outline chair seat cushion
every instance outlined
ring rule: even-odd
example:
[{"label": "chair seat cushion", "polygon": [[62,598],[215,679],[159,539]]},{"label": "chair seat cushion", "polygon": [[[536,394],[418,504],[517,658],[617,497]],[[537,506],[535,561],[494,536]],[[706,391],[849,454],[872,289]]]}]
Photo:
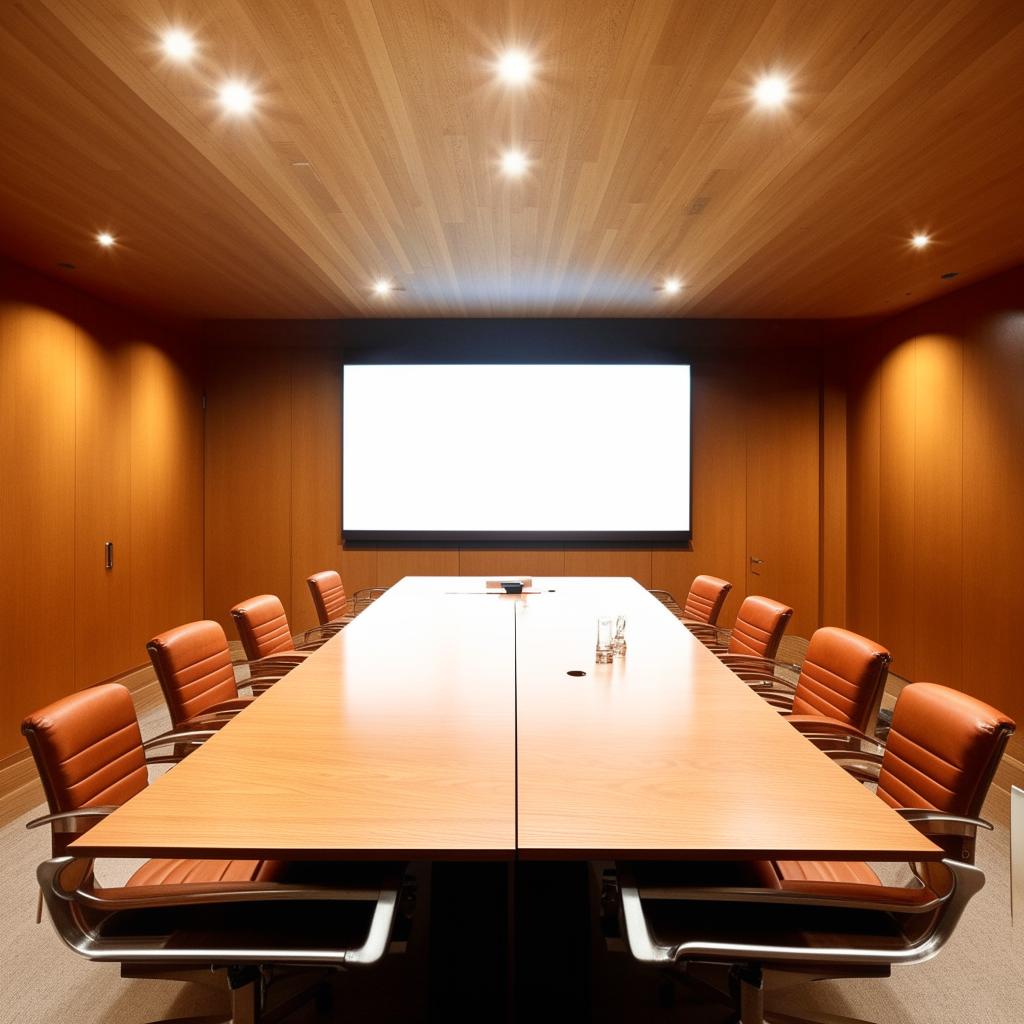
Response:
[{"label": "chair seat cushion", "polygon": [[285,866],[283,862],[263,860],[152,859],[146,862],[128,879],[127,886],[146,886],[230,882],[276,881],[282,876]]},{"label": "chair seat cushion", "polygon": [[925,887],[886,886],[869,865],[858,861],[831,861],[803,860],[799,861],[761,861],[754,864],[762,886],[770,888],[820,897],[870,902],[893,907],[905,907],[909,909],[928,903],[936,898],[934,890]]}]

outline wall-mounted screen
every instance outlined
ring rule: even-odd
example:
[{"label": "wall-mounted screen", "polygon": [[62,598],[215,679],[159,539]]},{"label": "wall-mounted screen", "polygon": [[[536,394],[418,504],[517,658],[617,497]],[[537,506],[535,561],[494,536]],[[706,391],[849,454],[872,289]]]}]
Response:
[{"label": "wall-mounted screen", "polygon": [[449,542],[686,543],[690,538],[690,366],[674,364],[574,365],[429,365],[359,364],[343,368],[343,534],[348,541],[411,543]]}]

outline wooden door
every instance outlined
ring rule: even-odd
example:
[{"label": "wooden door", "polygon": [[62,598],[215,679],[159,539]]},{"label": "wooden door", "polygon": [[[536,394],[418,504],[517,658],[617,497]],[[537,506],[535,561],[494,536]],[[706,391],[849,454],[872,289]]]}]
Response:
[{"label": "wooden door", "polygon": [[808,637],[819,624],[819,540],[820,492],[819,467],[820,395],[818,353],[806,348],[792,352],[780,351],[756,358],[750,366],[747,412],[747,547],[746,592],[780,600],[795,609],[787,633]]},{"label": "wooden door", "polygon": [[[145,651],[130,651],[130,546],[129,542],[130,454],[130,367],[127,346],[118,343],[113,326],[97,315],[79,326],[76,360],[75,447],[75,687],[87,687],[145,662]],[[106,544],[113,544],[111,565],[108,569]]]}]

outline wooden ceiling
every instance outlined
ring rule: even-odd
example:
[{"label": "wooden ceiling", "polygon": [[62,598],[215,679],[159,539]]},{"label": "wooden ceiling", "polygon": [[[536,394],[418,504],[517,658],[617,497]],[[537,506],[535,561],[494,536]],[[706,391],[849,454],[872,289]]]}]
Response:
[{"label": "wooden ceiling", "polygon": [[[634,0],[25,0],[0,4],[0,216],[4,252],[116,301],[189,317],[489,316],[496,315],[759,317],[843,317],[889,313],[1024,260],[1024,74],[1024,7],[1019,0]],[[534,85],[519,91],[496,84],[492,61],[510,43],[529,49],[540,66]],[[260,94],[255,116],[229,121],[216,107],[214,91],[226,75],[248,79]],[[750,102],[750,85],[769,69],[790,75],[795,95],[783,112],[765,113]],[[197,59],[183,68],[159,52],[158,35],[171,23],[192,29],[201,47]],[[527,177],[511,182],[497,172],[500,150],[519,144],[532,160]],[[679,275],[687,287],[673,299],[653,289],[665,275]],[[370,292],[381,275],[405,289],[382,301]],[[906,242],[918,229],[932,233],[935,244],[917,253]],[[102,228],[115,232],[120,244],[105,252],[93,240]]]}]

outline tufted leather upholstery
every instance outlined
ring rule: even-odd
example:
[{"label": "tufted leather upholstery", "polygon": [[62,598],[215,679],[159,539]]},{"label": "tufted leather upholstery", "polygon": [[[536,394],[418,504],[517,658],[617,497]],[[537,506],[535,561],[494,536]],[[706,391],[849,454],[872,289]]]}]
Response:
[{"label": "tufted leather upholstery", "polygon": [[748,596],[742,603],[730,636],[727,652],[734,654],[753,655],[769,659],[774,659],[788,623],[793,613],[793,609],[769,598],[758,596]]},{"label": "tufted leather upholstery", "polygon": [[1007,742],[1015,727],[1013,720],[982,701],[960,691],[930,683],[915,683],[906,687],[897,699],[876,793],[890,806],[933,809],[973,817],[978,815]]},{"label": "tufted leather upholstery", "polygon": [[235,605],[231,610],[246,657],[251,661],[281,653],[296,653],[284,607],[278,597],[271,595],[261,595]]},{"label": "tufted leather upholstery", "polygon": [[[892,807],[936,809],[973,818],[979,814],[993,776],[1015,723],[988,705],[959,691],[926,682],[907,685],[897,700],[876,794]],[[828,895],[861,897],[909,902],[929,898],[929,888],[895,889],[883,885],[869,865],[859,862],[801,861],[766,861],[755,865],[765,886]],[[973,848],[962,849],[962,839],[950,837],[950,854],[973,859]]]},{"label": "tufted leather upholstery", "polygon": [[[92,806],[120,805],[143,790],[148,785],[148,774],[136,712],[127,688],[110,682],[65,697],[24,718],[22,726],[46,793],[50,813],[66,812]],[[281,875],[283,864],[269,861],[210,861],[174,859],[149,861],[136,871],[127,885],[145,885],[192,882],[271,880]],[[53,855],[62,855],[75,834],[53,832]]]},{"label": "tufted leather upholstery", "polygon": [[870,734],[876,721],[891,658],[887,649],[855,633],[837,627],[822,627],[812,635],[801,669],[791,710],[794,716],[823,716],[843,723]]},{"label": "tufted leather upholstery", "polygon": [[317,614],[319,623],[325,625],[335,622],[347,621],[352,617],[347,614],[348,600],[340,574],[332,569],[314,574],[306,579]]},{"label": "tufted leather upholstery", "polygon": [[717,623],[718,617],[728,595],[732,588],[732,584],[724,580],[706,575],[698,575],[692,583],[684,605],[684,618],[713,625]]},{"label": "tufted leather upholstery", "polygon": [[227,638],[221,626],[214,621],[200,621],[186,624],[167,631],[153,638],[146,646],[166,701],[174,728],[180,728],[193,718],[221,707],[241,707],[251,699],[239,698]]}]

